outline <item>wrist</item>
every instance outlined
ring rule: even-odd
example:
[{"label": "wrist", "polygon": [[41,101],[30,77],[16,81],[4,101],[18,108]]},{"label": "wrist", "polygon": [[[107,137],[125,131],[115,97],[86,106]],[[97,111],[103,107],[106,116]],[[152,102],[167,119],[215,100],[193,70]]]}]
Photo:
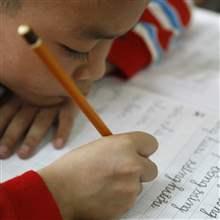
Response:
[{"label": "wrist", "polygon": [[67,196],[65,188],[66,188],[63,179],[63,177],[54,172],[53,167],[50,167],[50,166],[36,172],[41,176],[41,177],[44,181],[49,191],[52,195],[59,210],[63,219],[64,220],[74,220],[73,217],[73,206],[68,203],[67,198],[69,196]]}]

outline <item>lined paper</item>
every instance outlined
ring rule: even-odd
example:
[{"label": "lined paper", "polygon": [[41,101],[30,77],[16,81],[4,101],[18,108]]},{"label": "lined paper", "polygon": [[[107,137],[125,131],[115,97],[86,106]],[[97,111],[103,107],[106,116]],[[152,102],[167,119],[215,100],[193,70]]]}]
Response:
[{"label": "lined paper", "polygon": [[[199,219],[218,218],[220,210],[219,183],[220,165],[219,142],[220,138],[219,99],[219,67],[217,46],[211,46],[203,50],[200,45],[207,44],[210,40],[215,43],[219,40],[218,35],[219,31],[216,27],[219,21],[219,16],[205,11],[197,10],[194,23],[195,29],[185,36],[180,46],[174,48],[160,66],[153,66],[150,70],[146,70],[129,82],[109,77],[97,83],[93,89],[89,99],[113,132],[118,133],[130,131],[145,131],[156,136],[160,144],[158,151],[151,158],[157,163],[159,170],[159,177],[151,183],[144,184],[144,188],[135,205],[122,219],[174,219]],[[81,114],[77,120],[67,147],[58,151],[53,149],[52,144],[48,144],[49,136],[44,142],[36,155],[28,160],[22,161],[15,155],[9,159],[0,162],[1,170],[1,182],[31,169],[38,170],[75,148],[99,137],[99,135]],[[208,35],[205,30],[210,27]]]}]

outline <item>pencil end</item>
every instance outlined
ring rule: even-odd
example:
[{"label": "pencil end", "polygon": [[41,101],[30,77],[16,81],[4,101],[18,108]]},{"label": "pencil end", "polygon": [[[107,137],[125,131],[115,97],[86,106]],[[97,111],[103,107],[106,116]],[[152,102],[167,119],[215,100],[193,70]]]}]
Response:
[{"label": "pencil end", "polygon": [[23,25],[25,24],[21,25],[20,25],[17,30],[18,34],[22,36],[23,36],[30,32],[31,30],[31,28],[27,25]]},{"label": "pencil end", "polygon": [[24,25],[20,25],[17,30],[18,34],[24,38],[26,42],[34,48],[36,48],[40,46],[42,41],[41,40],[36,33],[32,30],[30,26],[23,24]]}]

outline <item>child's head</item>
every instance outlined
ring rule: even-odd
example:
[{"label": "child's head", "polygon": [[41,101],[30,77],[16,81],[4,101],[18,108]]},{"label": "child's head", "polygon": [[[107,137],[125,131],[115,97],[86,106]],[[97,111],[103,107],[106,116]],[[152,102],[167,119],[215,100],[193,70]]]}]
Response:
[{"label": "child's head", "polygon": [[105,69],[105,61],[113,39],[127,32],[138,20],[146,7],[148,0],[0,0],[0,52],[1,56],[0,69],[0,81],[22,97],[34,103],[45,105],[55,104],[61,101],[65,95],[64,91],[60,87],[58,83],[49,75],[46,68],[31,51],[21,38],[16,33],[18,25],[24,23],[30,24],[34,29],[40,35],[55,54],[66,70],[78,81],[92,81],[103,76]]}]

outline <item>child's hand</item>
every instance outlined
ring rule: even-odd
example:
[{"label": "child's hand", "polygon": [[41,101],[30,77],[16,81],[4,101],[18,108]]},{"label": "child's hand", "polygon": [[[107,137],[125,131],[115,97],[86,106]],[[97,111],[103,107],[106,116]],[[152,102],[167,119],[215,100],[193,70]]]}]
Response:
[{"label": "child's hand", "polygon": [[64,220],[78,219],[91,220],[112,220],[120,217],[133,206],[136,199],[142,190],[142,182],[148,182],[153,180],[157,175],[157,167],[149,158],[151,154],[155,152],[158,146],[156,139],[151,135],[141,132],[135,132],[131,133],[118,135],[102,138],[92,143],[83,146],[73,151],[47,167],[38,172],[44,180],[57,203]]},{"label": "child's hand", "polygon": [[16,151],[18,155],[22,158],[27,158],[31,156],[47,133],[49,129],[55,121],[59,121],[54,135],[53,142],[55,147],[59,148],[63,147],[68,138],[73,124],[74,118],[75,109],[71,101],[67,101],[64,103],[57,106],[44,108],[36,107],[25,103],[17,97],[13,96],[5,101],[0,107],[0,158],[3,159],[8,157]]}]

